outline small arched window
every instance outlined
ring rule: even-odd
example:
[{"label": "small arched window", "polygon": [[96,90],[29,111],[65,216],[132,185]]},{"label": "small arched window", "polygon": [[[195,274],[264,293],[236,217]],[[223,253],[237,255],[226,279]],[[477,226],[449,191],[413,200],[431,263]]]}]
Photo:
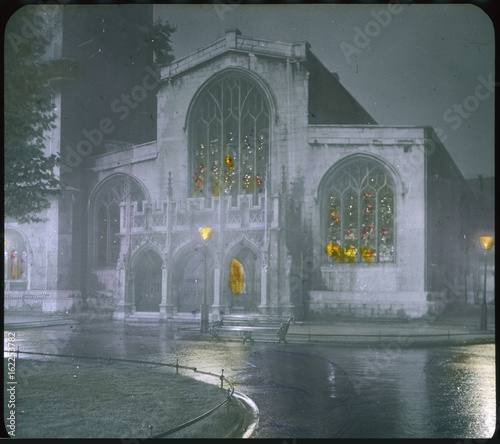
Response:
[{"label": "small arched window", "polygon": [[392,177],[382,165],[375,161],[363,158],[355,158],[330,173],[323,189],[322,218],[326,235],[326,254],[338,262],[394,262],[394,183]]},{"label": "small arched window", "polygon": [[28,251],[26,243],[22,235],[18,231],[7,228],[6,227],[4,243],[4,281],[11,281],[11,285],[9,287],[11,290],[16,289],[20,290],[25,289],[28,278]]},{"label": "small arched window", "polygon": [[190,178],[193,196],[217,197],[224,195],[235,196],[239,194],[253,194],[255,203],[258,193],[263,191],[266,172],[269,156],[270,113],[267,101],[260,87],[252,81],[237,73],[232,72],[206,87],[197,98],[190,117],[189,129],[190,137]]},{"label": "small arched window", "polygon": [[136,181],[124,175],[118,175],[108,179],[103,182],[94,198],[94,205],[93,236],[94,265],[102,267],[112,266],[116,266],[120,250],[120,204],[123,203],[137,202],[137,207],[138,211],[142,211],[142,203],[146,198],[145,193]]}]

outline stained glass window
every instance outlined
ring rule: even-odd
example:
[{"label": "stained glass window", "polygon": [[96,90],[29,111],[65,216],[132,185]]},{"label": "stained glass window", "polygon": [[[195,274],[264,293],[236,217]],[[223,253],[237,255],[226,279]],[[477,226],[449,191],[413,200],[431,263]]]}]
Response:
[{"label": "stained glass window", "polygon": [[331,174],[325,189],[327,202],[324,208],[326,223],[326,241],[327,247],[325,251],[329,257],[333,258],[338,262],[394,262],[394,184],[392,178],[383,167],[374,161],[360,159],[352,162]]},{"label": "stained glass window", "polygon": [[23,238],[19,232],[10,229],[6,229],[4,244],[4,280],[15,281],[27,281],[28,254],[25,242]]},{"label": "stained glass window", "polygon": [[194,196],[217,197],[223,194],[233,196],[244,193],[253,194],[255,204],[258,193],[263,191],[265,175],[268,159],[270,116],[268,104],[259,87],[254,82],[233,73],[227,75],[217,82],[206,88],[197,100],[191,119],[190,129],[192,190]]}]

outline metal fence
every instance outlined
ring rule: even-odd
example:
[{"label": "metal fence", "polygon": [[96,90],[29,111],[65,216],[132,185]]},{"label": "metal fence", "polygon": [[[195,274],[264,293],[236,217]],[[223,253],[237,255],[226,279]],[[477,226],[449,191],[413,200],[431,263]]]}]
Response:
[{"label": "metal fence", "polygon": [[[177,375],[180,369],[190,370],[196,373],[211,376],[219,379],[221,389],[224,389],[224,382],[228,384],[227,391],[227,395],[224,400],[210,410],[197,417],[186,422],[176,427],[150,437],[151,438],[161,438],[169,436],[198,422],[208,417],[230,401],[234,393],[234,386],[224,375],[224,369],[221,369],[221,374],[200,370],[196,367],[180,365],[177,359],[175,364],[149,361],[125,359],[121,358],[112,358],[110,353],[107,357],[94,357],[96,356],[58,354],[26,351],[21,351],[18,346],[16,352],[16,360],[20,354],[46,356],[62,358],[73,358],[94,360],[112,362],[120,362],[140,364],[145,364],[175,368]],[[12,350],[4,350],[4,353],[12,353]]]}]

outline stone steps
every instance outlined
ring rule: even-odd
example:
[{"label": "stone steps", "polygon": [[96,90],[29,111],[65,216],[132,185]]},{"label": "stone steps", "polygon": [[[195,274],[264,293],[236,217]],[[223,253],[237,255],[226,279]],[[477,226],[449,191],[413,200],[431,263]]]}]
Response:
[{"label": "stone steps", "polygon": [[34,320],[10,322],[5,322],[4,326],[4,330],[14,330],[30,328],[43,327],[55,326],[70,325],[78,323],[78,321],[74,319],[68,318],[58,319]]},{"label": "stone steps", "polygon": [[274,328],[273,327],[279,328],[282,322],[286,322],[288,319],[288,317],[279,317],[269,316],[258,314],[230,314],[228,315],[223,315],[224,325],[257,326],[268,327]]},{"label": "stone steps", "polygon": [[158,312],[136,312],[126,318],[126,322],[135,322],[139,323],[144,322],[158,323],[160,320],[160,313]]}]

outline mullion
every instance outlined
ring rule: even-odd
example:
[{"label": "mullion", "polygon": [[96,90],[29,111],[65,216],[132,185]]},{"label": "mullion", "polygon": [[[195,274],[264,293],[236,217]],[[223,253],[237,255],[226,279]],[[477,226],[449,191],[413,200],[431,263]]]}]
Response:
[{"label": "mullion", "polygon": [[106,258],[105,260],[107,265],[110,265],[111,261],[110,256],[111,258],[111,251],[110,238],[111,234],[110,217],[110,213],[109,209],[110,205],[110,204],[106,205]]},{"label": "mullion", "polygon": [[376,254],[375,258],[377,263],[381,262],[379,261],[380,250],[379,227],[379,192],[381,188],[379,187],[375,192],[375,197],[374,201],[375,209],[374,207],[375,215],[375,225],[376,245],[375,243],[376,250]]},{"label": "mullion", "polygon": [[345,236],[346,231],[347,209],[347,205],[346,198],[348,191],[349,188],[347,188],[342,191],[341,198],[341,209],[342,213],[341,218],[341,240],[342,238],[341,246],[342,250],[344,250],[346,246],[346,234]]},{"label": "mullion", "polygon": [[[258,142],[257,129],[257,121],[256,117],[252,116],[253,122],[254,145],[252,150],[253,154],[253,174],[254,178],[252,179],[256,185],[256,183],[257,179],[256,180],[257,172],[257,146]],[[258,192],[257,190],[257,186],[255,186],[255,188],[253,191],[253,204],[256,205],[257,203],[257,196]]]},{"label": "mullion", "polygon": [[358,185],[358,189],[356,193],[357,203],[357,214],[358,212],[357,217],[358,218],[357,223],[358,228],[357,230],[358,234],[357,239],[357,246],[356,257],[355,261],[357,262],[361,261],[359,252],[362,245],[362,213],[361,196],[362,190],[361,186],[362,182],[362,180]]},{"label": "mullion", "polygon": [[[237,118],[238,124],[238,135],[237,139],[239,166],[239,170],[240,180],[238,180],[238,194],[242,194],[242,188],[241,178],[243,174],[241,163],[242,154],[241,153],[241,125],[242,117],[241,119],[242,113],[241,106],[241,79],[238,79],[237,85],[238,97],[238,114]],[[231,114],[233,111],[231,109]]]}]

